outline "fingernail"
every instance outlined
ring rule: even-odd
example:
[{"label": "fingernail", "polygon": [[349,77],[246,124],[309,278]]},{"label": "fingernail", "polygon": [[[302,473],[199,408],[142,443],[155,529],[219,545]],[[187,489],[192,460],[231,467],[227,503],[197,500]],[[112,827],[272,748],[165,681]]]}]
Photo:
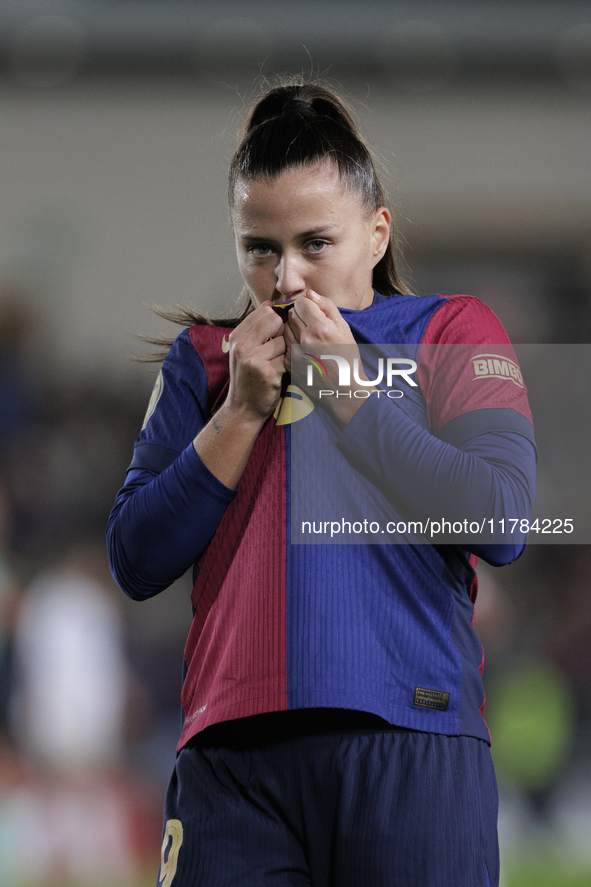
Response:
[{"label": "fingernail", "polygon": [[308,295],[313,299],[316,301],[320,301],[320,297],[317,293],[312,290],[308,290]]}]

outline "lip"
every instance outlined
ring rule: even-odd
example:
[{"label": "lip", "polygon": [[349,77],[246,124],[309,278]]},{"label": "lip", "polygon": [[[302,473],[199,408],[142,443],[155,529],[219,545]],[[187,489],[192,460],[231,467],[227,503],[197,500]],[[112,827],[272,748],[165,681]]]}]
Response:
[{"label": "lip", "polygon": [[272,307],[275,312],[279,315],[284,322],[287,320],[288,315],[289,311],[293,306],[295,302],[295,299],[282,303],[273,304]]}]

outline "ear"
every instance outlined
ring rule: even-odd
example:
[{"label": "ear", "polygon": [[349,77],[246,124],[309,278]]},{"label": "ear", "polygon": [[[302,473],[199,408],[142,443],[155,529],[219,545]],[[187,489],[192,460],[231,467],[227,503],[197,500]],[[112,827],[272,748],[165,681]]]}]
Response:
[{"label": "ear", "polygon": [[371,237],[373,268],[381,260],[385,253],[389,244],[390,236],[391,214],[386,207],[381,207],[373,213]]}]

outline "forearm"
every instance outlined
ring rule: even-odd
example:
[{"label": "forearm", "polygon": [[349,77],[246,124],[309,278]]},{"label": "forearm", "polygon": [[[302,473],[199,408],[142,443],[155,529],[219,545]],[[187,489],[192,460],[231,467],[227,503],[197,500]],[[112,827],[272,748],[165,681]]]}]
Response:
[{"label": "forearm", "polygon": [[142,429],[126,484],[119,493],[109,520],[108,537],[112,572],[121,587],[132,597],[143,598],[163,590],[199,558],[215,532],[240,480],[260,431],[275,408],[280,393],[285,344],[281,335],[282,323],[268,304],[256,310],[231,333],[229,388],[225,402],[209,421],[211,393],[206,369],[194,349],[190,335],[180,334],[163,365],[155,411],[149,415],[149,426]]},{"label": "forearm", "polygon": [[257,438],[265,422],[265,418],[254,416],[243,409],[225,403],[192,442],[197,454],[213,475],[228,488],[233,489],[237,486],[245,468]]},{"label": "forearm", "polygon": [[[535,450],[533,444],[519,433],[490,431],[478,434],[455,446],[434,436],[415,422],[394,404],[386,403],[379,407],[374,403],[353,419],[337,441],[338,446],[354,469],[361,472],[383,491],[387,498],[407,515],[420,519],[428,517],[475,521],[493,518],[497,527],[497,517],[529,517],[533,503],[535,486]],[[495,563],[511,561],[509,547],[504,554],[500,551],[488,553]],[[514,556],[520,553],[525,537],[515,536]],[[483,544],[470,549],[489,560]]]},{"label": "forearm", "polygon": [[235,491],[227,488],[211,474],[190,445],[161,475],[149,470],[130,471],[125,486],[120,490],[109,519],[107,536],[111,569],[117,582],[129,596],[138,599],[149,597],[164,589],[189,568],[204,550],[215,532]]},{"label": "forearm", "polygon": [[191,445],[164,471],[132,471],[118,496],[109,521],[108,540],[113,574],[120,585],[131,597],[140,598],[152,596],[167,587],[198,559],[213,536],[232,498],[265,419],[254,418],[241,409],[233,409],[224,405],[198,434]]}]

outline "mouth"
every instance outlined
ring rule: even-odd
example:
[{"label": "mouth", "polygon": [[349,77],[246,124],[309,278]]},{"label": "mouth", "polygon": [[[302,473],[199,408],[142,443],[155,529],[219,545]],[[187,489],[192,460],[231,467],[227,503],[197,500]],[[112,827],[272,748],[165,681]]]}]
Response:
[{"label": "mouth", "polygon": [[273,309],[281,318],[284,322],[288,320],[287,319],[289,311],[294,305],[295,299],[288,301],[283,303],[273,304]]}]

